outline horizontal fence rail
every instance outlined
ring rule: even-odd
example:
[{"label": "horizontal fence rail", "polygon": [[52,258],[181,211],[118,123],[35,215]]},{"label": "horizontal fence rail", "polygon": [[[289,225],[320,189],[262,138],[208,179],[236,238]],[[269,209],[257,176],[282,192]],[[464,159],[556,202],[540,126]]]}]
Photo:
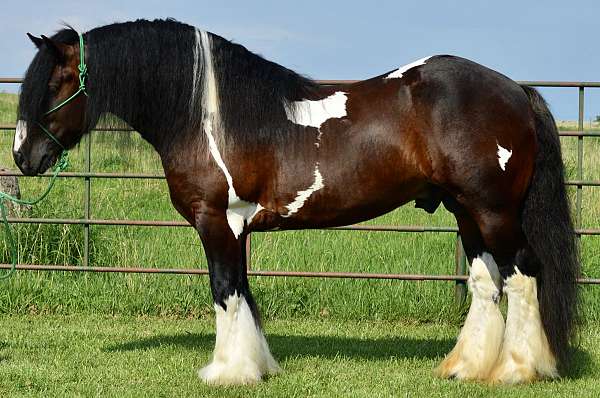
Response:
[{"label": "horizontal fence rail", "polygon": [[[55,218],[18,218],[8,217],[7,219],[10,223],[23,224],[48,224],[71,225],[98,225],[121,226],[173,227],[193,227],[187,221],[166,220],[136,220],[128,219],[124,220],[114,219],[97,219],[93,218],[87,219]],[[451,226],[434,226],[400,225],[396,226],[388,225],[368,225],[354,224],[345,226],[320,228],[324,230],[366,231],[367,232],[396,232],[419,233],[431,232],[444,233],[459,233],[458,228]],[[600,235],[600,229],[589,228],[587,229],[576,228],[575,233],[579,235]],[[282,233],[291,231],[281,230],[276,231],[266,231],[269,233],[277,232]],[[257,231],[254,233],[260,233],[263,231]]]},{"label": "horizontal fence rail", "polygon": [[[455,281],[466,282],[469,276],[465,275],[436,275],[414,274],[365,273],[337,272],[313,272],[291,271],[273,271],[247,270],[248,276],[286,277],[323,278],[352,279],[371,279],[394,280],[423,281]],[[133,267],[129,266],[123,267],[114,266],[106,267],[100,267],[96,266],[88,267],[61,265],[51,265],[17,264],[16,270],[67,272],[117,273],[162,274],[191,275],[209,275],[209,270],[200,268],[193,269],[183,268],[155,268]],[[590,278],[577,278],[577,283],[584,284],[600,284],[600,279]],[[0,264],[0,269],[10,269],[12,264]]]},{"label": "horizontal fence rail", "polygon": [[[84,229],[84,253],[82,266],[70,265],[24,264],[17,265],[17,270],[110,273],[171,274],[198,275],[207,275],[209,270],[198,268],[161,268],[122,266],[101,267],[89,265],[89,253],[90,227],[95,225],[147,227],[191,227],[186,221],[164,220],[125,220],[92,218],[90,213],[91,195],[90,180],[95,179],[147,179],[162,180],[166,177],[162,174],[136,173],[104,173],[91,171],[91,140],[87,138],[85,144],[85,172],[63,172],[58,175],[62,178],[78,178],[84,180],[84,217],[76,219],[64,218],[9,218],[10,223],[27,224],[51,224],[82,225]],[[579,113],[577,130],[559,131],[561,137],[574,137],[578,140],[577,149],[577,171],[576,179],[566,181],[565,185],[576,187],[575,212],[576,235],[600,236],[600,228],[582,228],[581,211],[582,187],[600,187],[600,180],[583,180],[583,139],[587,137],[600,137],[600,131],[584,131],[584,88],[600,88],[600,82],[523,81],[518,84],[540,87],[577,88],[579,93],[578,102]],[[459,237],[456,249],[456,275],[428,275],[377,273],[288,271],[248,270],[249,276],[324,278],[338,278],[425,281],[450,281],[456,283],[456,297],[463,300],[466,294],[466,260]],[[324,229],[331,230],[344,230],[374,232],[436,233],[458,233],[457,226],[381,225],[350,225]],[[357,80],[318,80],[321,85],[345,85],[355,83]],[[128,132],[133,130],[125,128],[99,126],[92,131]],[[578,284],[600,284],[600,278],[578,278]],[[20,84],[23,80],[19,78],[0,78],[0,84]],[[5,176],[23,177],[21,172],[5,170],[0,172],[0,177]],[[0,124],[0,131],[15,131],[15,124]],[[248,238],[247,252],[248,264],[251,263],[251,244]],[[10,264],[0,264],[0,269],[10,269]],[[47,173],[38,177],[51,177]]]}]

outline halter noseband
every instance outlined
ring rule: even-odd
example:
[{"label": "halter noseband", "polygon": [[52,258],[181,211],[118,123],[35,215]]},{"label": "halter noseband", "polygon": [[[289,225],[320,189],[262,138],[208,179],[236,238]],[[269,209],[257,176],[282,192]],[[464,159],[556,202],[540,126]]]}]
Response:
[{"label": "halter noseband", "polygon": [[[79,74],[79,87],[77,91],[59,104],[52,108],[43,115],[46,116],[60,109],[80,95],[82,93],[86,96],[88,96],[86,89],[87,68],[85,61],[84,44],[83,35],[80,33],[78,33],[79,38],[80,50],[80,61],[78,66]],[[37,122],[38,126],[56,143],[64,150],[65,150],[64,146],[60,142],[50,131],[39,122]]]}]

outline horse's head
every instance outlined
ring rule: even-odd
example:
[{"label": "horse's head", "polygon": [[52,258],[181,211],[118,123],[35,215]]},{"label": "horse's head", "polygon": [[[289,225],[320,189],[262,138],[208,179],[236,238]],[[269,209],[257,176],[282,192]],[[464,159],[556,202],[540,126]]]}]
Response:
[{"label": "horse's head", "polygon": [[85,76],[85,72],[80,73],[80,41],[77,33],[71,29],[64,29],[51,38],[28,36],[39,50],[28,69],[23,82],[20,95],[17,124],[13,147],[13,155],[16,164],[25,175],[35,175],[44,172],[54,164],[63,150],[70,148],[78,143],[86,130],[85,120],[86,98],[84,84],[80,80],[80,75]]}]

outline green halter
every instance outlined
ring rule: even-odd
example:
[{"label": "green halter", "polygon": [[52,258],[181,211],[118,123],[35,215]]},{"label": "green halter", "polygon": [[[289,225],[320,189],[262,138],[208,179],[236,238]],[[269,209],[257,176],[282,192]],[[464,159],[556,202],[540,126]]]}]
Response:
[{"label": "green halter", "polygon": [[[11,267],[8,273],[0,276],[0,279],[5,279],[12,275],[15,271],[18,258],[17,250],[7,218],[8,214],[6,202],[10,201],[17,204],[28,205],[34,205],[44,199],[49,193],[53,187],[59,173],[65,170],[68,166],[68,154],[66,149],[54,135],[45,127],[41,123],[37,122],[38,126],[57,144],[63,149],[63,150],[53,170],[51,179],[47,188],[37,199],[27,200],[20,199],[0,191],[0,216],[2,220],[8,246],[9,246],[11,259]],[[85,62],[84,47],[84,43],[82,34],[78,34],[80,47],[80,62],[78,67],[79,73],[79,88],[75,93],[65,100],[45,113],[44,117],[60,109],[82,93],[87,96],[85,83],[87,75],[87,66]]]}]

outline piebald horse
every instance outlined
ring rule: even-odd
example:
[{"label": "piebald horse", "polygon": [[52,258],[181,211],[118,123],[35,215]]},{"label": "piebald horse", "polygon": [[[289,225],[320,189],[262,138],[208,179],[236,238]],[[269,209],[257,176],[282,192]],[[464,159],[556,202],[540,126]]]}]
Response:
[{"label": "piebald horse", "polygon": [[[127,123],[156,149],[162,161],[173,205],[198,232],[206,253],[216,316],[216,340],[213,361],[198,372],[201,379],[214,384],[248,384],[280,371],[264,336],[246,273],[245,242],[250,232],[339,226],[360,222],[383,214],[411,201],[431,213],[441,204],[454,214],[471,267],[468,285],[472,295],[471,306],[455,347],[436,370],[441,377],[511,383],[556,377],[567,360],[576,317],[576,280],[580,263],[565,189],[560,144],[554,120],[543,98],[534,90],[469,60],[449,55],[430,56],[365,81],[341,86],[322,86],[219,36],[173,20],[137,21],[99,27],[81,35],[67,27],[50,38],[29,36],[39,50],[29,66],[21,90],[13,151],[16,164],[25,175],[39,175],[55,163],[63,147],[72,148],[107,113]],[[503,291],[508,297],[506,323],[498,305]]]}]

